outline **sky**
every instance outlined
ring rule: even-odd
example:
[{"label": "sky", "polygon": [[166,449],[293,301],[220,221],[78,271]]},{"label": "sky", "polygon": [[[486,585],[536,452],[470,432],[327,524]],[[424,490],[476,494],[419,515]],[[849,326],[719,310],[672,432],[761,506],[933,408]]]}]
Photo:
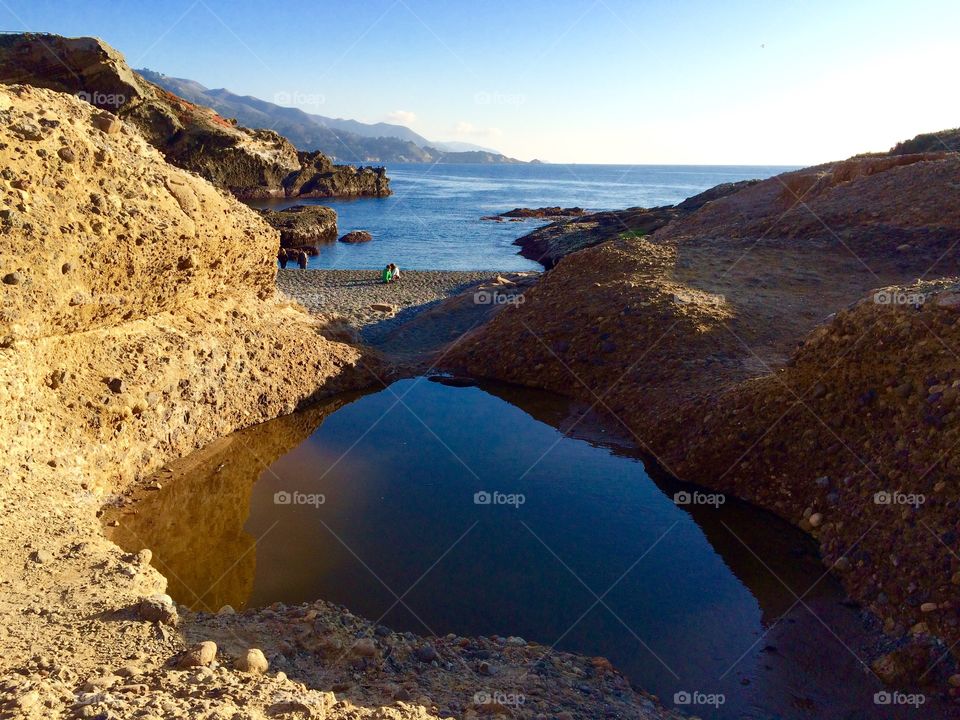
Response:
[{"label": "sky", "polygon": [[883,149],[917,134],[960,126],[960,102],[955,71],[960,65],[960,1],[822,0],[707,1],[703,0],[316,0],[305,4],[209,0],[0,0],[0,29],[98,36],[125,54],[130,64],[328,116],[402,123],[431,140],[472,142],[524,160],[589,163],[764,164],[807,165]]}]

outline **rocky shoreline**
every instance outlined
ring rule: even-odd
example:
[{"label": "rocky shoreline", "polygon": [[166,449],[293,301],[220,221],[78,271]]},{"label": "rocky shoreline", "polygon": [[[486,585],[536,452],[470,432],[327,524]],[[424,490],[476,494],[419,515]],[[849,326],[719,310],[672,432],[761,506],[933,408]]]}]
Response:
[{"label": "rocky shoreline", "polygon": [[384,167],[337,165],[321,152],[300,152],[286,138],[271,130],[246,128],[206,107],[193,104],[153,84],[130,68],[121,53],[97,38],[66,38],[49,34],[13,33],[0,36],[0,83],[26,83],[74,95],[101,110],[101,124],[118,131],[121,119],[137,128],[151,145],[159,149],[169,163],[195,173],[244,200],[275,198],[387,197],[392,193]]}]

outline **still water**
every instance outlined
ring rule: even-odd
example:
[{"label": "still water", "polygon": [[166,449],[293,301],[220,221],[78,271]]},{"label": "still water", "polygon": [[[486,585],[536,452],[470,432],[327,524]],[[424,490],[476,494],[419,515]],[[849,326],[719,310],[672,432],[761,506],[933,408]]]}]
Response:
[{"label": "still water", "polygon": [[544,392],[496,384],[475,384],[423,377],[398,381],[380,392],[340,397],[325,405],[239,432],[177,463],[160,492],[149,494],[111,535],[130,551],[150,547],[176,601],[211,612],[228,603],[238,609],[324,598],[398,630],[430,635],[515,635],[566,651],[608,657],[636,685],[658,694],[667,704],[686,693],[723,694],[722,707],[685,707],[705,718],[867,718],[894,717],[872,703],[875,686],[847,645],[856,645],[864,625],[819,561],[812,541],[793,527],[744,503],[681,484],[646,466],[633,449],[569,401]]}]

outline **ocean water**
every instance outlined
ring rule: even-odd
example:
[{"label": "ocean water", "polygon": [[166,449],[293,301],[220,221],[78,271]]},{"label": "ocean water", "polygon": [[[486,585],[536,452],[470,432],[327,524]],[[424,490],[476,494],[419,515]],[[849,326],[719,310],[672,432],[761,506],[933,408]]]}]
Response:
[{"label": "ocean water", "polygon": [[513,271],[541,269],[539,264],[518,256],[514,240],[545,223],[541,221],[495,223],[479,219],[483,216],[497,214],[517,207],[578,206],[594,211],[673,204],[721,183],[768,177],[794,168],[773,166],[536,165],[447,165],[409,164],[388,167],[393,194],[390,198],[347,200],[288,200],[256,203],[260,207],[281,208],[296,204],[322,204],[338,211],[340,235],[353,230],[368,230],[375,239],[364,245],[329,244],[308,262],[311,268],[342,269],[379,269],[391,261],[407,269],[492,270]]}]

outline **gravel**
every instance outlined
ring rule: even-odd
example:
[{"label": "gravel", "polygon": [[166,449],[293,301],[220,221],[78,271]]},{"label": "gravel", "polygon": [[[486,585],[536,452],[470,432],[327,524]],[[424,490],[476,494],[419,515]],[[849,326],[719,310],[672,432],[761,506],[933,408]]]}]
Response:
[{"label": "gravel", "polygon": [[[435,304],[470,287],[495,278],[499,274],[495,271],[402,271],[401,279],[395,283],[385,284],[381,282],[379,272],[372,270],[316,270],[278,269],[277,287],[288,296],[304,305],[310,312],[342,316],[358,329],[364,342],[376,344],[392,330]],[[370,307],[376,304],[390,305],[394,310],[375,310]]]}]

